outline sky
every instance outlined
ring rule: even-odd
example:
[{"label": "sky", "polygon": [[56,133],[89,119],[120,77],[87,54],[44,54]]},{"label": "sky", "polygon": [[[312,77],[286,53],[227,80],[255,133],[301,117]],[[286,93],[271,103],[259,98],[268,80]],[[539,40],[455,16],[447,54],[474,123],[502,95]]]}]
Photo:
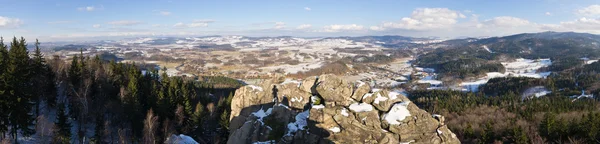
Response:
[{"label": "sky", "polygon": [[37,38],[41,41],[61,41],[103,39],[119,37],[175,36],[181,37],[215,35],[274,36],[320,37],[337,36],[395,35],[418,37],[433,37],[448,38],[500,36],[521,33],[552,31],[570,31],[600,34],[600,1],[596,0],[301,0],[218,0],[213,1],[199,0],[0,0],[0,35],[5,37],[22,36],[28,39]]}]

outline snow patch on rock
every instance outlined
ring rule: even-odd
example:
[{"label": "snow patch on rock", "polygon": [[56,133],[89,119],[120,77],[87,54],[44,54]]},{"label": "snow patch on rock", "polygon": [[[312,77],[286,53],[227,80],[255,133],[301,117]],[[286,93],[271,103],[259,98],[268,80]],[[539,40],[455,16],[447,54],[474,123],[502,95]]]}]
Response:
[{"label": "snow patch on rock", "polygon": [[388,113],[383,116],[383,119],[392,125],[399,125],[400,123],[400,121],[404,120],[407,116],[411,116],[410,112],[407,108],[407,106],[411,103],[409,102],[404,102],[395,104],[394,105]]},{"label": "snow patch on rock", "polygon": [[349,113],[348,113],[346,108],[344,108],[341,110],[341,114],[346,117],[349,116]]},{"label": "snow patch on rock", "polygon": [[328,130],[332,131],[334,133],[338,133],[342,130],[338,127],[333,127]]},{"label": "snow patch on rock", "polygon": [[288,130],[286,134],[286,135],[291,136],[296,132],[299,130],[303,130],[307,127],[307,123],[306,118],[307,120],[310,115],[309,112],[311,111],[307,110],[297,114],[295,117],[295,122],[289,123],[287,126]]},{"label": "snow patch on rock", "polygon": [[354,103],[349,106],[349,109],[355,112],[366,112],[371,111],[373,110],[373,106],[367,103]]}]

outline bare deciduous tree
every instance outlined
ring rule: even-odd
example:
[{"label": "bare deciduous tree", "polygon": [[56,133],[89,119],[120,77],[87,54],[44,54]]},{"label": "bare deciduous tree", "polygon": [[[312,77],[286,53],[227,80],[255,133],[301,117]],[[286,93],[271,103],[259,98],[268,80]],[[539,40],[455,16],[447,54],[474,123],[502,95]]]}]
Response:
[{"label": "bare deciduous tree", "polygon": [[143,133],[144,133],[143,139],[143,143],[148,144],[154,144],[156,141],[155,136],[156,132],[156,128],[158,124],[158,116],[154,116],[153,111],[154,110],[150,109],[147,114],[146,118],[144,122],[144,129]]},{"label": "bare deciduous tree", "polygon": [[36,131],[39,135],[39,142],[44,143],[50,143],[51,141],[52,136],[53,132],[54,123],[42,115],[41,115],[36,118],[37,121],[36,126]]}]

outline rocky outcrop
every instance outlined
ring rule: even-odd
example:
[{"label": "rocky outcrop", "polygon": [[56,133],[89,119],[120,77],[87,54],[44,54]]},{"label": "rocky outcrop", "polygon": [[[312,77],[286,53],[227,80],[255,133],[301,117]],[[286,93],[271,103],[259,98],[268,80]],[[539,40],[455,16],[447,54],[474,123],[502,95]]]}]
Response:
[{"label": "rocky outcrop", "polygon": [[[425,143],[460,143],[456,137],[443,123],[443,116],[432,115],[412,104],[408,98],[400,92],[387,90],[371,89],[368,85],[361,82],[350,82],[333,75],[324,75],[317,77],[313,77],[300,81],[287,80],[282,83],[275,83],[271,81],[267,81],[258,86],[245,86],[237,90],[233,99],[232,106],[229,143],[246,143],[265,142],[288,143]],[[276,101],[272,100],[276,97]]]}]

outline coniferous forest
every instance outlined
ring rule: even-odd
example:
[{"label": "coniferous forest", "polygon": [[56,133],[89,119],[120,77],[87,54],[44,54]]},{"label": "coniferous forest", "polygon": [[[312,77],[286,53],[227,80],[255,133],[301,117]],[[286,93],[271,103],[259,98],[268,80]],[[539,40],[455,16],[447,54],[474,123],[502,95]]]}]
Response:
[{"label": "coniferous forest", "polygon": [[[555,73],[544,79],[526,78],[522,77],[496,78],[490,80],[484,85],[480,86],[478,92],[465,92],[446,90],[417,90],[410,92],[410,97],[419,107],[432,113],[444,115],[446,119],[446,125],[465,143],[518,143],[522,144],[531,143],[600,143],[600,102],[598,97],[580,97],[584,95],[600,95],[600,73],[600,63],[596,62],[591,64],[560,72]],[[527,89],[536,86],[543,86],[552,92],[542,97],[525,96],[521,94]]]},{"label": "coniferous forest", "polygon": [[27,48],[28,42],[23,38],[14,38],[10,41],[0,40],[0,140],[5,143],[16,143],[24,141],[31,137],[35,137],[36,142],[47,143],[163,143],[169,136],[182,134],[187,135],[202,143],[225,143],[228,135],[228,124],[231,99],[234,91],[243,84],[236,80],[224,77],[207,77],[201,78],[179,77],[170,77],[155,68],[146,69],[133,64],[117,63],[113,61],[104,61],[98,57],[86,57],[82,55],[75,56],[68,62],[57,57],[43,55],[39,47],[40,43],[35,40],[35,50],[31,53]]}]

